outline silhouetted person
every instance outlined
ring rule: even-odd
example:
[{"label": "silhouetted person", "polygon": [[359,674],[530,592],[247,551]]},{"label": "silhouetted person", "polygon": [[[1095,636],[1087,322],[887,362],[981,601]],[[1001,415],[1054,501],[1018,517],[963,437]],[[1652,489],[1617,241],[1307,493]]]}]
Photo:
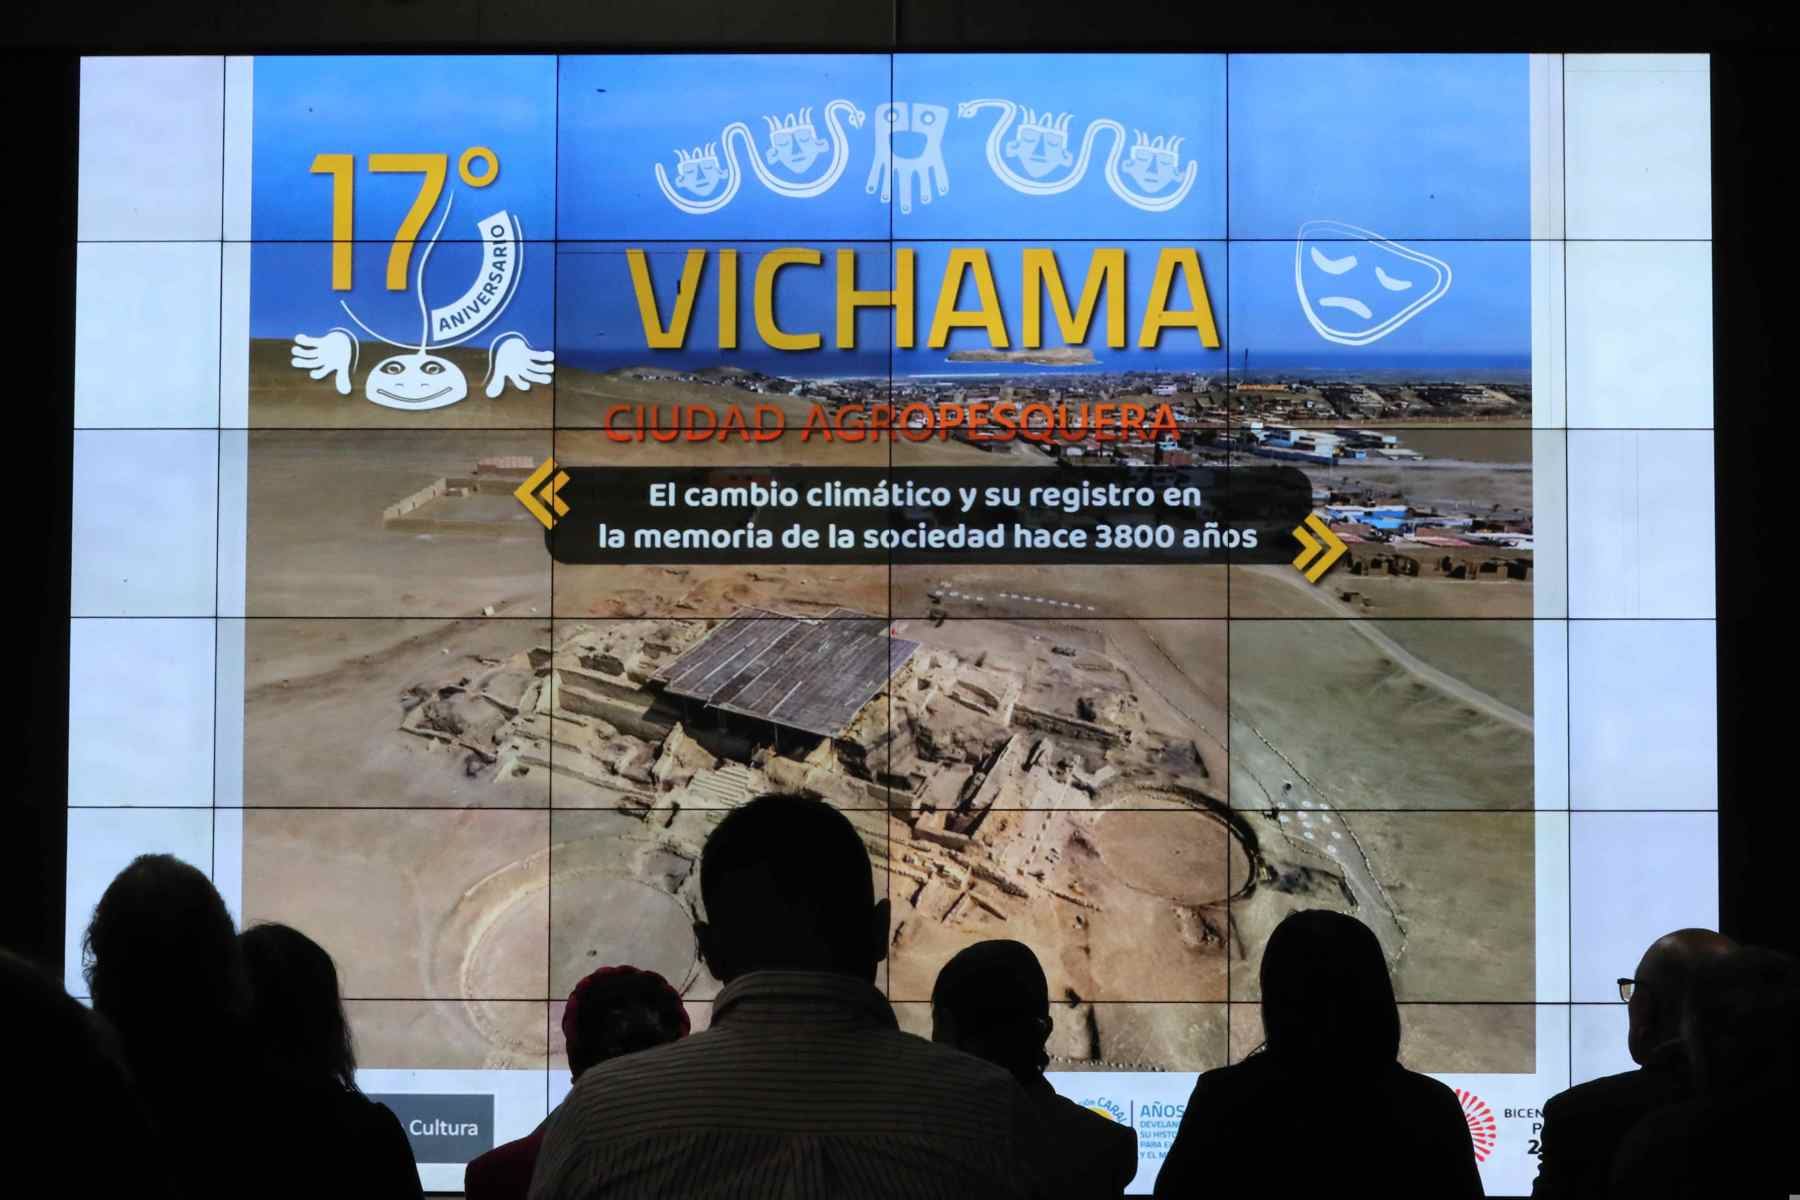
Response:
[{"label": "silhouetted person", "polygon": [[246,929],[239,940],[249,985],[248,1038],[271,1085],[261,1117],[274,1123],[293,1150],[292,1160],[270,1165],[281,1180],[275,1186],[291,1195],[365,1197],[372,1200],[423,1196],[409,1140],[393,1111],[366,1098],[356,1086],[353,1041],[343,1007],[336,968],[328,952],[304,934],[285,925],[270,923]]},{"label": "silhouetted person", "polygon": [[889,903],[875,898],[869,855],[851,822],[824,803],[789,795],[767,795],[727,813],[707,840],[699,868],[706,920],[695,925],[702,957],[724,987],[715,1000],[710,1029],[672,1044],[590,1067],[549,1122],[530,1195],[535,1200],[635,1197],[931,1200],[980,1196],[999,1200],[1037,1193],[1023,1182],[1041,1145],[1028,1099],[1006,1071],[898,1030],[891,1007],[873,984],[889,941]]},{"label": "silhouetted person", "polygon": [[1734,943],[1719,933],[1701,929],[1684,929],[1662,936],[1646,950],[1630,981],[1628,1049],[1638,1069],[1585,1082],[1552,1097],[1544,1107],[1539,1169],[1532,1194],[1538,1200],[1583,1200],[1604,1195],[1615,1155],[1628,1132],[1648,1113],[1687,1097],[1690,1077],[1681,1042],[1682,1020],[1687,998],[1697,967],[1728,952]]},{"label": "silhouetted person", "polygon": [[[11,1151],[0,1174],[0,1190],[10,1195],[59,1194],[173,1200],[171,1187],[153,1143],[150,1125],[109,1030],[48,975],[17,955],[0,949],[0,1012],[5,1014],[4,1044],[5,1080],[8,1094],[5,1142]],[[94,1154],[97,1133],[104,1141],[105,1153]]]},{"label": "silhouetted person", "polygon": [[1423,1200],[1458,1200],[1483,1194],[1467,1123],[1453,1090],[1399,1065],[1400,1018],[1383,951],[1373,933],[1353,917],[1309,909],[1286,917],[1268,939],[1260,974],[1265,1043],[1241,1062],[1205,1073],[1198,1080],[1156,1184],[1157,1197],[1374,1195]]},{"label": "silhouetted person", "polygon": [[84,941],[85,970],[95,1011],[116,1031],[124,1060],[134,1079],[177,1193],[198,1200],[239,1200],[269,1173],[275,1138],[255,1110],[269,1089],[246,1050],[244,1035],[247,993],[236,933],[222,898],[202,872],[168,855],[143,855],[134,860],[108,886],[94,910]]},{"label": "silhouetted person", "polygon": [[[690,1021],[679,994],[660,974],[624,965],[601,967],[582,979],[570,993],[561,1022],[572,1080],[579,1080],[585,1071],[598,1063],[672,1042],[689,1034]],[[464,1183],[465,1200],[525,1200],[549,1119],[530,1134],[489,1151],[468,1163]]]},{"label": "silhouetted person", "polygon": [[1694,972],[1683,1037],[1695,1090],[1692,1099],[1651,1112],[1625,1137],[1612,1168],[1610,1195],[1638,1200],[1682,1200],[1717,1197],[1780,1197],[1800,1194],[1800,1160],[1793,1148],[1793,1114],[1800,1109],[1800,1081],[1795,1073],[1800,1052],[1800,965],[1788,955],[1745,946],[1702,963]]},{"label": "silhouetted person", "polygon": [[954,1047],[1006,1069],[1025,1090],[1043,1119],[1053,1170],[1071,1197],[1121,1197],[1138,1170],[1136,1131],[1057,1094],[1042,1073],[1050,1061],[1045,1046],[1053,1030],[1047,978],[1031,948],[1013,940],[989,940],[969,946],[950,959],[936,978],[932,996],[933,1041]]}]

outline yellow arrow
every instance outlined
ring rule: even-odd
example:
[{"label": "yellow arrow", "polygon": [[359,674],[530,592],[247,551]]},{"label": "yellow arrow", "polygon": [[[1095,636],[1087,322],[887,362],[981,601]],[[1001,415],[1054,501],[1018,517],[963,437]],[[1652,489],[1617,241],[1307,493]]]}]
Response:
[{"label": "yellow arrow", "polygon": [[1293,566],[1298,570],[1304,570],[1306,565],[1321,549],[1320,543],[1313,538],[1303,525],[1295,528],[1293,534],[1301,543],[1303,548],[1301,552],[1293,561]]},{"label": "yellow arrow", "polygon": [[[1346,546],[1316,514],[1309,514],[1302,525],[1295,528],[1293,534],[1302,546],[1302,551],[1293,561],[1293,566],[1304,574],[1308,581],[1315,584],[1345,552]],[[1317,539],[1307,532],[1309,528]]]},{"label": "yellow arrow", "polygon": [[[566,473],[557,470],[556,460],[552,457],[547,459],[515,490],[514,495],[546,529],[553,528],[556,518],[568,514],[568,506],[555,494],[568,480]],[[555,516],[540,500],[540,496],[555,508]],[[553,481],[544,486],[554,470],[556,475]]]}]

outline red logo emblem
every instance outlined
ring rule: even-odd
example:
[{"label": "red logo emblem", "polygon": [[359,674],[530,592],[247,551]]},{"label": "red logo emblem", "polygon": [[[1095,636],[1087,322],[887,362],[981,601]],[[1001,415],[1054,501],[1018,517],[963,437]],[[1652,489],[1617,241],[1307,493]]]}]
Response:
[{"label": "red logo emblem", "polygon": [[1455,1090],[1462,1107],[1471,1137],[1477,1162],[1485,1162],[1495,1148],[1498,1138],[1497,1122],[1491,1109],[1483,1100],[1471,1092],[1459,1088]]}]

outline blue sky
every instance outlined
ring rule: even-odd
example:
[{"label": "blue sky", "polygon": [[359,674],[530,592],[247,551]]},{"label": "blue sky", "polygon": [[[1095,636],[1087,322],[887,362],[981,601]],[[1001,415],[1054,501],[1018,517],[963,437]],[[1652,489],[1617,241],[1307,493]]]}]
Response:
[{"label": "blue sky", "polygon": [[[1385,337],[1367,346],[1334,345],[1312,329],[1300,305],[1294,281],[1295,245],[1275,242],[1196,245],[1218,329],[1235,365],[1244,349],[1259,355],[1303,353],[1344,366],[1402,364],[1419,355],[1494,358],[1530,354],[1530,258],[1528,242],[1426,242],[1415,247],[1448,263],[1454,279],[1446,294]],[[753,280],[764,246],[739,248],[739,351],[717,350],[717,258],[708,254],[685,352],[647,350],[622,244],[564,246],[557,266],[559,352],[607,356],[608,365],[739,363],[765,353],[753,325]],[[835,350],[834,245],[822,244],[823,266],[785,268],[777,278],[776,311],[784,329],[822,332],[825,344],[816,354],[778,354],[794,373],[885,373],[889,333],[879,310],[867,310],[859,317],[858,354]],[[916,348],[894,351],[893,368],[901,375],[959,369],[944,361],[948,350],[987,347],[984,330],[954,330],[944,351],[923,348],[951,246],[985,245],[1014,349],[1020,346],[1022,284],[1019,243],[907,243],[916,251]],[[1161,243],[1128,243],[1126,276],[1128,348],[1107,349],[1102,324],[1093,326],[1088,344],[1105,370],[1157,369],[1216,370],[1225,367],[1225,350],[1206,350],[1191,330],[1167,330],[1155,352],[1135,348]],[[651,268],[663,321],[669,317],[686,247],[651,251]],[[1093,248],[1109,243],[1059,242],[1053,244],[1072,303],[1077,301]],[[859,285],[867,290],[886,286],[890,268],[884,243],[858,244]],[[1336,256],[1371,252],[1359,243],[1321,243]],[[977,307],[972,279],[965,277],[960,308]],[[1178,282],[1171,308],[1191,307],[1186,286]],[[1046,304],[1045,344],[1061,344]]]},{"label": "blue sky", "polygon": [[[1221,55],[1125,55],[1117,54],[973,55],[898,55],[894,71],[895,96],[943,104],[950,109],[950,128],[944,142],[951,193],[927,206],[915,204],[910,214],[895,213],[895,235],[914,238],[974,237],[1219,239],[1225,232],[1225,57]],[[987,143],[1003,112],[982,108],[965,118],[958,115],[959,102],[999,98],[1043,112],[1069,113],[1070,152],[1075,158],[1097,118],[1117,122],[1126,133],[1121,159],[1126,162],[1139,130],[1149,138],[1181,136],[1180,165],[1195,164],[1195,181],[1183,202],[1166,212],[1143,212],[1120,199],[1108,186],[1103,168],[1119,140],[1105,128],[1095,130],[1089,165],[1081,181],[1063,194],[1025,196],[1005,185],[987,162]],[[1017,172],[1020,162],[1005,153],[1023,118],[1011,124],[1000,142],[1001,162]],[[1065,179],[1072,167],[1045,173],[1048,181]]]},{"label": "blue sky", "polygon": [[[753,299],[757,266],[771,246],[738,246],[738,351],[718,350],[719,249],[730,245],[704,244],[708,250],[684,350],[649,350],[647,345],[623,243],[564,245],[558,260],[558,351],[571,362],[613,367],[630,365],[673,366],[735,365],[813,375],[885,374],[888,368],[889,326],[882,310],[866,309],[859,315],[856,352],[835,349],[835,251],[842,246],[858,250],[858,285],[865,290],[886,289],[890,276],[886,243],[817,244],[823,255],[821,267],[789,266],[777,273],[774,307],[777,321],[787,332],[821,332],[823,348],[813,353],[770,353],[756,332]],[[688,247],[649,248],[649,266],[662,324],[668,327]]]},{"label": "blue sky", "polygon": [[[1161,244],[1126,244],[1126,348],[1114,349],[1106,345],[1104,309],[1097,312],[1085,345],[1095,354],[1097,370],[1117,371],[1179,366],[1183,369],[1223,369],[1225,350],[1207,350],[1193,329],[1164,330],[1157,350],[1138,350],[1137,339],[1152,286]],[[914,350],[895,353],[896,370],[901,373],[934,373],[954,368],[944,362],[947,351],[988,348],[988,335],[981,329],[953,329],[944,351],[924,348],[952,242],[917,244],[918,336]],[[997,242],[986,246],[1012,349],[1022,349],[1022,244]],[[1195,245],[1220,341],[1228,337],[1224,244],[1214,242]],[[1065,242],[1053,244],[1071,308],[1078,303],[1094,247],[1113,243]],[[1168,308],[1181,311],[1194,307],[1191,296],[1178,271]],[[1064,344],[1047,299],[1044,308],[1043,341],[1050,348]],[[973,277],[965,274],[959,307],[970,311],[979,308]],[[991,363],[974,369],[995,370]]]},{"label": "blue sky", "polygon": [[[254,65],[253,236],[258,239],[325,239],[331,237],[331,179],[310,173],[315,154],[355,154],[355,237],[390,241],[420,190],[420,174],[373,174],[367,160],[372,153],[441,153],[449,156],[448,190],[457,193],[445,238],[474,237],[473,221],[503,207],[520,219],[526,238],[554,238],[556,63],[554,56],[421,56],[257,57]],[[478,190],[460,182],[455,166],[464,149],[476,145],[489,147],[499,161],[498,179]],[[441,199],[425,229],[428,234],[444,206]]]},{"label": "blue sky", "polygon": [[[1285,238],[1306,220],[1337,219],[1395,238],[1528,238],[1530,201],[1528,62],[1526,56],[1272,55],[876,55],[259,57],[256,62],[253,231],[256,238],[324,238],[330,235],[330,181],[309,171],[315,153],[358,155],[356,237],[388,239],[417,192],[417,176],[370,174],[366,156],[376,152],[460,154],[469,145],[487,145],[501,158],[500,178],[479,194],[519,215],[528,236],[590,239],[1059,238],[1216,240],[1228,231],[1233,238]],[[988,139],[1002,112],[959,105],[984,99],[1068,115],[1072,155],[1094,134],[1089,166],[1080,181],[1058,195],[1026,195],[1003,184],[988,161]],[[904,213],[868,193],[879,107],[889,100],[944,107],[941,144],[946,191]],[[778,196],[749,169],[745,139],[722,131],[741,121],[760,155],[768,153],[768,122],[808,107],[826,150],[803,171],[761,161],[784,184],[818,180],[842,141],[849,157],[834,187],[812,199]],[[1125,177],[1137,137],[1182,139],[1177,161],[1196,175],[1186,198],[1166,212],[1141,211],[1108,186],[1106,164],[1118,142],[1113,125],[1125,131]],[[677,150],[711,143],[726,167],[735,156],[742,183],[730,203],[706,216],[681,212],[665,198],[653,172],[660,163],[673,182]],[[825,110],[832,99],[849,100],[866,118],[839,136]],[[1020,116],[999,140],[1001,164],[1019,175],[1023,160],[1007,151],[1024,121]],[[897,154],[923,146],[922,135],[894,134]],[[1072,167],[1054,167],[1040,177],[1049,184],[1068,178]]]},{"label": "blue sky", "polygon": [[[1362,347],[1330,343],[1311,328],[1300,305],[1294,279],[1295,245],[1291,239],[1278,242],[1235,242],[1231,244],[1229,293],[1234,367],[1247,347],[1255,358],[1258,354],[1308,352],[1344,365],[1360,363],[1380,367],[1386,357],[1425,354],[1438,355],[1510,356],[1530,354],[1530,245],[1525,242],[1415,242],[1414,248],[1449,264],[1453,280],[1446,294],[1380,340]],[[1357,242],[1322,242],[1322,251],[1332,258],[1369,257],[1369,250]]]},{"label": "blue sky", "polygon": [[[757,265],[767,247],[741,247],[739,271],[739,351],[717,350],[718,259],[710,254],[700,283],[686,351],[652,351],[647,348],[622,245],[565,246],[558,265],[558,351],[580,355],[605,355],[607,364],[750,364],[751,357],[767,357],[753,322],[753,286]],[[776,313],[782,327],[793,332],[818,331],[825,346],[813,354],[781,353],[775,358],[795,374],[886,374],[890,336],[885,312],[866,308],[859,316],[856,354],[835,349],[835,246],[826,245],[822,267],[788,266],[777,276]],[[1161,351],[1137,350],[1135,341],[1153,281],[1159,244],[1127,246],[1126,307],[1129,349],[1111,350],[1105,346],[1104,313],[1097,317],[1088,344],[1106,370],[1151,369],[1179,358],[1186,367],[1202,361],[1223,365],[1223,350],[1206,350],[1192,330],[1164,331]],[[987,333],[978,329],[953,329],[945,349],[924,349],[951,243],[910,243],[916,254],[915,349],[894,351],[893,369],[901,374],[954,370],[944,359],[951,350],[988,348]],[[1021,244],[997,243],[986,246],[1011,345],[1019,349],[1021,333]],[[1226,322],[1224,245],[1212,243],[1198,246],[1203,275],[1222,338]],[[652,251],[651,271],[664,324],[671,314],[685,250]],[[1071,305],[1078,302],[1094,243],[1056,243],[1055,247]],[[869,291],[887,286],[892,268],[885,243],[858,244],[858,286]],[[978,308],[973,277],[965,275],[959,308]],[[1178,276],[1170,308],[1191,308],[1191,297]],[[1045,341],[1050,347],[1062,344],[1046,302]]]},{"label": "blue sky", "polygon": [[[356,154],[356,265],[352,307],[381,331],[413,337],[417,297],[383,286],[388,243],[418,191],[418,175],[370,173],[371,152],[448,153],[454,205],[446,239],[473,237],[476,219],[503,207],[520,218],[527,239],[557,236],[678,247],[751,239],[828,247],[859,239],[922,239],[919,266],[921,339],[949,244],[990,246],[1002,303],[1017,328],[1018,245],[985,241],[997,237],[1059,245],[1070,276],[1085,269],[1089,236],[1132,246],[1128,309],[1136,331],[1159,244],[1199,244],[1219,326],[1237,353],[1313,352],[1379,364],[1382,354],[1529,354],[1529,256],[1523,239],[1530,230],[1529,115],[1525,56],[1233,56],[1177,55],[876,55],[257,58],[252,228],[258,240],[329,237],[331,182],[309,171],[315,153]],[[1301,223],[1339,220],[1445,258],[1456,272],[1450,293],[1376,344],[1334,346],[1308,327],[1293,286],[1293,240]],[[1161,213],[1128,205],[1106,178],[1113,133],[1097,132],[1087,175],[1060,195],[1025,195],[1002,183],[988,162],[987,139],[1001,113],[989,107],[958,116],[958,104],[988,98],[1068,114],[1073,153],[1097,119],[1157,137],[1181,136],[1180,171],[1192,162],[1196,180],[1182,202]],[[630,353],[644,344],[623,255],[563,254],[528,245],[524,283],[501,325],[544,343],[556,310],[562,351]],[[804,171],[763,163],[781,181],[817,179],[842,144],[850,157],[835,187],[812,199],[777,196],[747,168],[743,138],[729,138],[742,180],[732,202],[708,216],[678,211],[655,180],[657,162],[674,178],[675,148],[718,141],[725,124],[742,120],[761,153],[770,143],[765,118],[809,108],[824,146]],[[945,194],[903,216],[866,192],[878,109],[892,94],[912,105],[942,105]],[[258,244],[253,254],[253,335],[276,338],[346,323],[329,284],[329,246]],[[795,269],[781,275],[782,318],[797,327],[832,329],[832,272]],[[474,247],[442,242],[432,258],[427,299],[440,305],[460,294],[476,271]],[[1108,366],[1199,365],[1219,357],[1176,334],[1159,355],[1106,350]],[[502,164],[496,182],[478,189],[456,179],[454,159],[466,145],[489,146]],[[831,99],[851,101],[867,118],[841,138],[825,119]],[[746,351],[755,346],[749,302],[756,246],[749,246],[740,281]],[[694,346],[713,344],[711,292],[696,309]],[[918,349],[897,359],[900,370],[933,370],[942,354]],[[677,254],[657,259],[666,304],[680,267]],[[866,316],[864,343],[886,358],[879,318]],[[865,286],[873,286],[884,256],[864,254]],[[1233,250],[1214,240],[1226,229],[1226,189]],[[952,347],[981,340],[978,333],[958,333]],[[1001,155],[1016,175],[1024,160]]]},{"label": "blue sky", "polygon": [[1291,238],[1305,220],[1336,220],[1367,228],[1391,239],[1530,237],[1530,135],[1527,55],[1238,55],[1230,61],[1230,222],[1232,238]]},{"label": "blue sky", "polygon": [[[338,301],[345,300],[362,320],[387,337],[416,344],[422,326],[416,293],[410,289],[393,293],[384,288],[389,243],[357,243],[353,255],[353,291],[344,294],[330,289],[330,243],[254,243],[251,260],[251,337],[290,339],[301,331],[315,336],[336,325],[352,329],[366,345],[372,340],[346,316]],[[483,349],[503,331],[518,331],[539,349],[550,347],[555,261],[554,246],[549,243],[527,243],[522,276],[512,300],[485,335],[479,335],[468,344]],[[431,307],[451,304],[464,293],[482,267],[481,243],[440,241],[426,263],[426,300]],[[408,280],[416,278],[421,246],[412,259]]]},{"label": "blue sky", "polygon": [[[562,237],[587,239],[884,238],[889,233],[887,211],[864,188],[873,151],[876,111],[889,95],[890,57],[888,55],[569,56],[561,61],[560,208]],[[865,115],[861,129],[850,128],[847,113],[837,117],[846,134],[849,159],[835,186],[820,196],[802,199],[779,196],[761,183],[746,164],[742,137],[721,138],[725,127],[741,121],[764,154],[769,146],[768,115],[780,120],[810,106],[815,130],[830,147],[799,175],[764,162],[784,182],[805,183],[822,177],[839,146],[825,109],[835,99],[848,100]],[[654,171],[659,163],[674,187],[678,149],[689,150],[715,142],[722,166],[734,155],[744,178],[731,202],[704,216],[681,212],[665,198]]]},{"label": "blue sky", "polygon": [[[503,209],[517,217],[527,241],[555,236],[553,195],[556,59],[552,56],[445,57],[434,56],[258,57],[255,64],[253,180],[252,336],[283,338],[352,325],[338,304],[345,299],[362,319],[389,337],[415,339],[421,326],[413,289],[421,246],[412,257],[405,290],[387,291],[384,270],[393,237],[419,193],[422,175],[369,171],[371,153],[443,153],[449,158],[444,197],[437,200],[419,236],[428,239],[449,205],[449,219],[429,261],[425,291],[430,305],[451,303],[474,280],[479,264],[477,220]],[[331,237],[332,180],[309,170],[316,153],[353,153],[355,162],[353,291],[331,291],[330,245],[320,240]],[[525,249],[525,272],[517,294],[492,333],[515,328],[541,347],[550,341],[553,251],[548,243]],[[458,177],[457,160],[465,148],[485,145],[498,159],[498,177],[484,187],[470,187]]]},{"label": "blue sky", "polygon": [[[1081,236],[1215,238],[1224,234],[1224,58],[1199,55],[749,55],[741,56],[574,56],[561,60],[561,235],[588,238],[876,238],[897,237]],[[1095,119],[1114,121],[1123,133],[1096,127],[1089,166],[1080,183],[1058,195],[1026,196],[1003,185],[987,162],[987,141],[1002,112],[988,107],[959,116],[959,103],[984,99],[1009,100],[1018,106],[1069,114],[1070,153],[1077,156]],[[748,167],[743,136],[724,137],[726,127],[742,121],[762,154],[769,148],[768,116],[783,117],[810,105],[816,130],[832,147],[800,175],[770,168],[784,182],[805,182],[823,175],[840,135],[827,125],[826,104],[840,98],[853,102],[866,118],[859,129],[841,117],[850,157],[834,188],[816,198],[783,198],[764,186]],[[930,204],[914,189],[911,213],[901,210],[901,181],[891,180],[889,206],[868,188],[878,140],[879,107],[891,99],[907,104],[908,128],[893,135],[893,150],[902,156],[922,151],[926,136],[916,131],[918,106],[937,106],[946,192],[930,187]],[[1120,200],[1107,185],[1103,165],[1117,150],[1126,161],[1139,129],[1148,137],[1183,137],[1179,161],[1195,164],[1195,181],[1183,202],[1166,213],[1142,212]],[[711,214],[686,214],[664,197],[653,170],[661,162],[673,185],[677,149],[706,145],[714,142],[722,165],[735,158],[743,182],[731,201]],[[1069,177],[1071,167],[1059,167],[1043,177],[1052,182]],[[1018,115],[1002,144],[1024,119]]]}]

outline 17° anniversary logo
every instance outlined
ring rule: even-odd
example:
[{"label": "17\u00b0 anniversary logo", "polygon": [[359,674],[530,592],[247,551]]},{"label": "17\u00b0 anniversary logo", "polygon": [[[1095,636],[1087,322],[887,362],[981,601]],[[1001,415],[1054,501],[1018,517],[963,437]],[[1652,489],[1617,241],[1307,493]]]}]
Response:
[{"label": "17\u00b0 anniversary logo", "polygon": [[[525,242],[519,220],[503,208],[475,222],[481,248],[480,269],[460,295],[434,307],[427,296],[427,267],[452,213],[456,193],[446,190],[447,155],[370,155],[371,171],[416,171],[424,176],[421,189],[392,244],[386,276],[388,290],[403,290],[417,234],[443,197],[442,210],[429,239],[419,248],[412,288],[417,300],[420,324],[417,338],[396,337],[375,328],[340,297],[339,306],[357,331],[402,351],[378,361],[366,376],[363,396],[373,404],[404,411],[426,411],[456,404],[468,396],[468,382],[461,368],[438,352],[491,333],[513,298],[524,275]],[[490,337],[484,381],[486,397],[497,398],[509,382],[519,391],[551,383],[554,354],[533,348],[522,332],[507,330]],[[340,325],[319,334],[296,333],[290,363],[316,380],[330,376],[339,395],[349,395],[362,352],[356,331]],[[332,287],[337,291],[349,291],[354,160],[349,155],[318,155],[312,172],[333,177]],[[458,163],[459,179],[473,190],[485,187],[498,178],[500,167],[494,151],[478,146],[464,151]]]}]

